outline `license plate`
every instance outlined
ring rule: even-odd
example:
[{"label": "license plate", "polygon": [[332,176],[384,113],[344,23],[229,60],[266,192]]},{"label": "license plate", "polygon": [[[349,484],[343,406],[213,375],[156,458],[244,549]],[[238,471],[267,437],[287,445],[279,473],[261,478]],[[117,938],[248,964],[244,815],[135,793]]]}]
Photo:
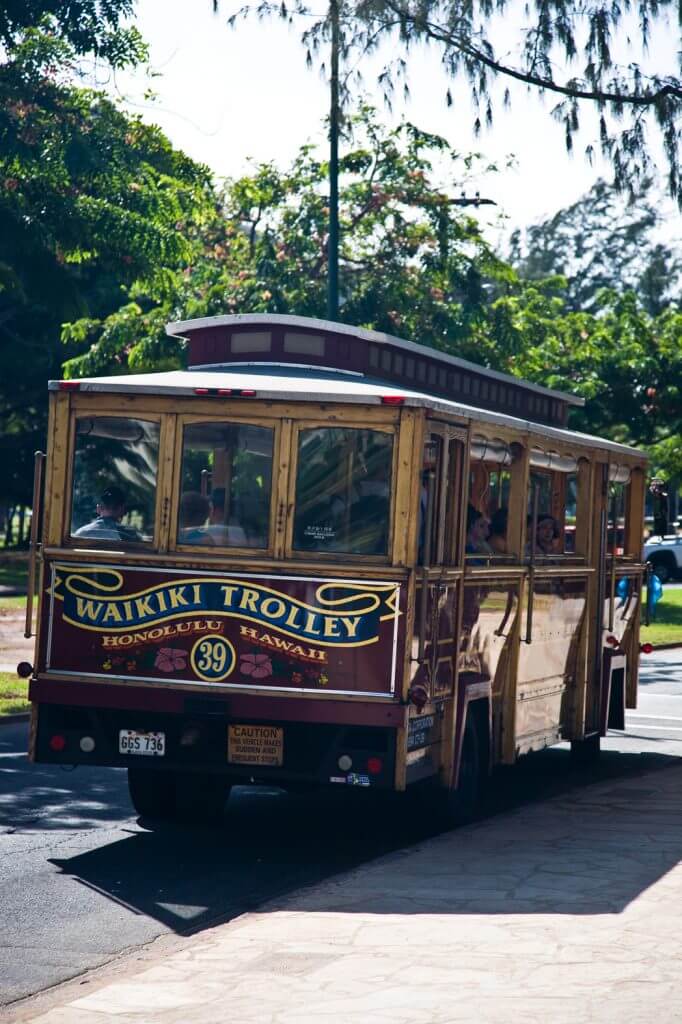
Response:
[{"label": "license plate", "polygon": [[270,766],[281,766],[283,762],[283,728],[279,727],[260,725],[236,725],[228,725],[228,762],[235,764]]},{"label": "license plate", "polygon": [[129,755],[154,756],[165,756],[165,732],[145,732],[122,729],[119,733],[119,753]]}]

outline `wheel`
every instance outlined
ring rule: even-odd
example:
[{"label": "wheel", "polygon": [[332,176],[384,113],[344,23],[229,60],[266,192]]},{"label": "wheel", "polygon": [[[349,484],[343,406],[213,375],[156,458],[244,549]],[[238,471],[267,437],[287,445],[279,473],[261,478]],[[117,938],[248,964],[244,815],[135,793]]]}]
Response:
[{"label": "wheel", "polygon": [[600,756],[601,750],[600,744],[601,738],[599,734],[594,734],[582,740],[577,740],[571,741],[571,758],[578,764],[589,764],[598,760]]},{"label": "wheel", "polygon": [[453,790],[439,790],[436,799],[436,812],[445,827],[453,827],[472,821],[478,809],[482,786],[481,742],[473,714],[468,713],[463,736],[459,775],[457,788]]},{"label": "wheel", "polygon": [[150,770],[139,765],[129,765],[128,770],[128,785],[131,801],[138,814],[142,817],[161,820],[171,819],[176,815],[177,800],[177,780],[174,773]]}]

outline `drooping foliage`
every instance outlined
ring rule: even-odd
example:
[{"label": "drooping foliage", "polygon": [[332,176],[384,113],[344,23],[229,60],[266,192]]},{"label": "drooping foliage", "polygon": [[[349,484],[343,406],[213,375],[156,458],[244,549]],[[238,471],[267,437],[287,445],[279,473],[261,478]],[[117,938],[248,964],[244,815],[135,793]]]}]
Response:
[{"label": "drooping foliage", "polygon": [[62,325],[86,315],[104,316],[118,308],[127,288],[141,277],[159,298],[169,283],[165,268],[182,262],[190,251],[183,227],[190,218],[196,220],[209,200],[207,171],[174,149],[160,131],[122,113],[103,95],[74,85],[75,57],[72,47],[48,24],[15,34],[0,64],[0,457],[3,467],[0,497],[30,500],[32,450],[44,444],[47,378],[60,376],[65,351],[60,339]]},{"label": "drooping foliage", "polygon": [[[542,0],[531,7],[516,0],[347,0],[336,0],[322,8],[305,0],[255,0],[228,18],[234,25],[242,15],[274,16],[302,26],[301,38],[310,64],[317,54],[325,62],[332,34],[332,22],[338,14],[341,62],[345,69],[346,96],[350,96],[349,77],[360,64],[359,57],[378,51],[383,43],[395,57],[383,69],[378,80],[389,100],[398,84],[409,92],[409,65],[405,58],[417,42],[432,44],[452,82],[444,98],[448,104],[459,103],[463,89],[475,104],[474,131],[493,124],[497,108],[511,106],[511,87],[518,82],[556,102],[551,115],[563,125],[566,147],[570,151],[588,111],[592,114],[585,152],[591,160],[597,147],[613,168],[615,187],[632,192],[651,172],[652,137],[658,139],[666,157],[669,192],[682,207],[682,182],[679,165],[679,120],[682,109],[682,84],[676,50],[672,50],[670,67],[662,67],[647,53],[654,28],[662,23],[669,33],[679,32],[678,7],[672,0],[643,0],[635,6],[615,0],[586,0],[580,4],[563,0]],[[214,10],[220,10],[219,0],[212,0]]]}]

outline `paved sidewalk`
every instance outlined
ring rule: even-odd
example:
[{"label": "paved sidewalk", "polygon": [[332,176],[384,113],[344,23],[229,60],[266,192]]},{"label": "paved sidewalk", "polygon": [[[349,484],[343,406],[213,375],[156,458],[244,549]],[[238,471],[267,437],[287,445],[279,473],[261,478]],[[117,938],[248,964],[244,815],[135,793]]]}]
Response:
[{"label": "paved sidewalk", "polygon": [[12,1021],[36,1024],[337,1024],[472,1024],[615,1022],[668,1024],[682,1019],[682,767],[679,763],[637,778],[605,783],[516,810],[441,836],[267,905],[264,909],[167,947],[162,941],[89,978],[86,990],[82,978],[10,1012]]}]

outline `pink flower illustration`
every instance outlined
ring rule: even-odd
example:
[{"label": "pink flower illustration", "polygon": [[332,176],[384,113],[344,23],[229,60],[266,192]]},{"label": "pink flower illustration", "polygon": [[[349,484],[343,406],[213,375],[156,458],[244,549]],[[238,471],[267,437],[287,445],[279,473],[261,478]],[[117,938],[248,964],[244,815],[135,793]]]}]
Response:
[{"label": "pink flower illustration", "polygon": [[269,656],[262,654],[241,654],[241,660],[240,670],[242,674],[255,678],[265,678],[271,676],[273,670],[271,660]]},{"label": "pink flower illustration", "polygon": [[187,652],[181,649],[167,647],[159,648],[154,664],[154,666],[163,672],[174,672],[186,669]]}]

